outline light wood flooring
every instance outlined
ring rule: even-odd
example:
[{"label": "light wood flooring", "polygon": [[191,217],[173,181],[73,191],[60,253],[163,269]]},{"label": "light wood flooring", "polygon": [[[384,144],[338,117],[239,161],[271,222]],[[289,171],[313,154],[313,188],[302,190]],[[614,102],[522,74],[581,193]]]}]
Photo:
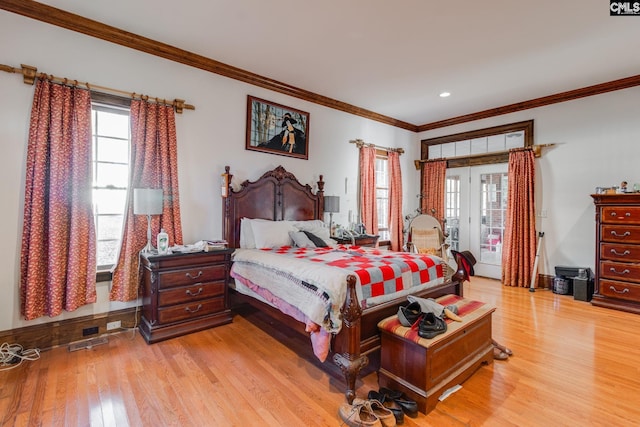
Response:
[{"label": "light wood flooring", "polygon": [[[39,360],[24,363],[16,369],[0,372],[0,420],[4,426],[341,426],[337,408],[345,402],[342,381],[333,369],[323,370],[304,340],[287,336],[286,328],[270,326],[261,315],[236,315],[232,324],[147,346],[139,334],[128,331],[108,336],[109,343],[70,353],[65,347],[43,352]],[[465,288],[465,296],[494,304],[498,307],[493,317],[493,337],[515,351],[510,359],[483,366],[454,393],[427,415],[422,414],[416,419],[406,418],[405,426],[637,426],[640,419],[640,316],[597,307],[569,296],[554,294],[550,291],[503,287],[499,282],[475,277]],[[376,373],[371,372],[358,382],[358,396],[365,397],[369,389],[377,389]]]}]

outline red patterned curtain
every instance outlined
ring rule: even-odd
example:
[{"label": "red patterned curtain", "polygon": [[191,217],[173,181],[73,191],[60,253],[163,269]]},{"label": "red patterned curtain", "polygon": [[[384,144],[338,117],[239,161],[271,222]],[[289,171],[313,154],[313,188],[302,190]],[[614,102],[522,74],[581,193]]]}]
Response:
[{"label": "red patterned curtain", "polygon": [[444,224],[443,222],[445,215],[444,207],[445,201],[446,160],[436,160],[424,163],[423,170],[422,197],[421,212],[433,216],[440,222],[444,230]]},{"label": "red patterned curtain", "polygon": [[62,310],[71,311],[96,301],[96,241],[92,207],[91,103],[89,91],[39,80],[36,85],[31,114],[27,154],[23,228],[22,235],[20,292],[22,314],[28,321],[46,315],[53,317],[61,314]]},{"label": "red patterned curtain", "polygon": [[404,234],[403,235],[402,192],[402,178],[399,158],[400,154],[397,152],[388,152],[388,159],[390,182],[389,207],[389,211],[390,225],[389,223],[391,250],[396,251],[401,251],[404,244],[403,240]]},{"label": "red patterned curtain", "polygon": [[110,295],[111,301],[128,301],[136,299],[138,295],[139,279],[141,271],[139,267],[139,253],[147,243],[147,216],[133,214],[133,188],[162,188],[164,193],[163,212],[161,216],[152,216],[152,235],[156,235],[163,227],[169,237],[169,245],[183,244],[180,214],[177,166],[177,142],[174,110],[171,106],[161,105],[140,100],[133,100],[131,106],[132,152],[127,209],[124,227],[122,244],[113,276],[113,282]]},{"label": "red patterned curtain", "polygon": [[535,163],[533,149],[527,148],[511,150],[509,157],[508,182],[508,198],[502,260],[502,283],[507,286],[522,287],[528,287],[533,273],[532,269],[535,260],[536,246],[534,188],[535,176]]},{"label": "red patterned curtain", "polygon": [[375,171],[376,151],[375,147],[362,145],[359,150],[360,178],[361,201],[360,199],[362,221],[368,234],[378,234],[378,226],[377,209],[376,192]]}]

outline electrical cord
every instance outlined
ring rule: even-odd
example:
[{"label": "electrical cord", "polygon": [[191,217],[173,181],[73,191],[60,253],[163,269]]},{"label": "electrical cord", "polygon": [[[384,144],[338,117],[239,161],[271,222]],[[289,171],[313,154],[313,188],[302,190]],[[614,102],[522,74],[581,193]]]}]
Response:
[{"label": "electrical cord", "polygon": [[32,349],[24,350],[22,346],[18,344],[13,344],[3,343],[0,347],[0,371],[9,370],[21,365],[24,360],[34,361],[40,358],[40,349]]}]

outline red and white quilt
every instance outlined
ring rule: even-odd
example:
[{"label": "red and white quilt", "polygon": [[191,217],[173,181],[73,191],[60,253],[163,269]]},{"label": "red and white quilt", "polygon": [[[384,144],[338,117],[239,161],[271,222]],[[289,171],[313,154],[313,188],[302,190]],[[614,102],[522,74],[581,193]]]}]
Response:
[{"label": "red and white quilt", "polygon": [[347,276],[352,273],[357,279],[356,290],[362,309],[443,283],[443,261],[435,256],[340,245],[336,247],[316,248],[300,248],[287,246],[267,249],[237,249],[233,256],[232,277],[245,279],[255,285],[267,289],[274,298],[281,298],[330,333],[337,333],[341,329],[340,309],[345,301]]}]

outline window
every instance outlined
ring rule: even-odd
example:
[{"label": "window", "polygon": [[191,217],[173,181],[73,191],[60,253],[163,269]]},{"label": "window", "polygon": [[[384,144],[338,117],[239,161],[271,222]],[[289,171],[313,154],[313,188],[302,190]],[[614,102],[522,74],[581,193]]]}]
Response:
[{"label": "window", "polygon": [[498,126],[423,140],[421,142],[421,160],[447,158],[447,168],[451,168],[502,163],[508,163],[509,150],[513,148],[533,146],[533,120]]},{"label": "window", "polygon": [[376,185],[376,197],[377,207],[378,227],[379,241],[386,241],[390,240],[390,234],[388,226],[389,222],[389,183],[388,162],[388,158],[385,152],[378,150],[376,157],[376,175],[375,179]]},{"label": "window", "polygon": [[130,127],[129,120],[129,108],[99,103],[94,101],[92,107],[93,190],[92,194],[94,218],[96,228],[97,270],[107,270],[117,262],[118,249],[121,241],[129,173]]}]

